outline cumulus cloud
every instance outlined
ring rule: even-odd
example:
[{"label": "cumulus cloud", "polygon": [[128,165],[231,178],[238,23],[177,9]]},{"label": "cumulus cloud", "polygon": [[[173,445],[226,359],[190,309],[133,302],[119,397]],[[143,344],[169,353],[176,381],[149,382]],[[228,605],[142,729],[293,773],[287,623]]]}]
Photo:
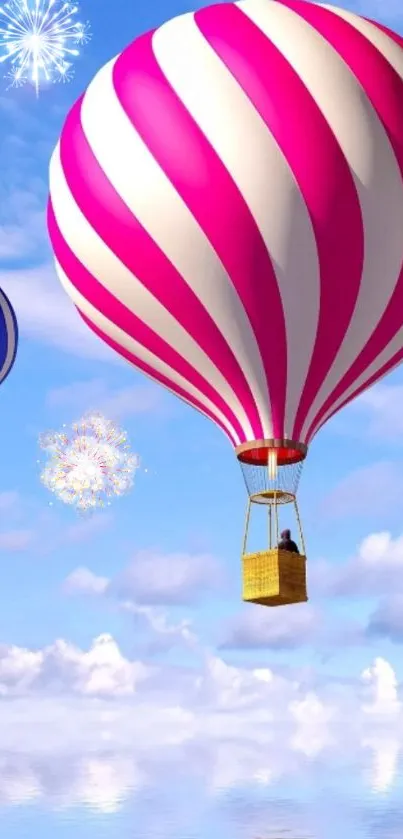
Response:
[{"label": "cumulus cloud", "polygon": [[[144,703],[150,702],[150,719],[157,710],[177,709],[179,722],[192,723],[187,733],[194,732],[201,724],[204,731],[213,735],[222,734],[224,724],[228,732],[236,733],[240,718],[234,719],[233,714],[246,715],[248,736],[259,737],[263,726],[272,721],[323,726],[331,721],[343,721],[347,707],[364,716],[369,710],[394,718],[401,713],[396,676],[390,662],[378,657],[362,674],[363,694],[358,681],[347,686],[341,681],[315,681],[315,675],[299,677],[297,671],[284,675],[268,667],[235,666],[207,649],[200,650],[199,666],[178,667],[164,663],[152,664],[125,656],[111,634],[103,634],[95,638],[87,651],[61,638],[40,650],[4,644],[0,647],[0,693],[2,704],[1,724],[8,707],[20,708],[23,700],[30,697],[40,703],[37,708],[44,707],[53,699],[63,701],[88,710],[102,707],[102,700],[114,700],[117,710],[125,716]],[[137,718],[131,725],[136,730],[141,721]],[[115,720],[115,710],[110,720]]]},{"label": "cumulus cloud", "polygon": [[[167,652],[176,647],[184,647],[194,650],[198,648],[198,638],[193,628],[192,621],[188,619],[173,620],[169,618],[166,612],[160,608],[154,606],[138,605],[132,599],[119,599],[118,607],[121,611],[131,617],[136,638],[136,645],[145,655],[152,656]],[[64,592],[68,595],[77,596],[102,597],[111,595],[111,583],[110,578],[96,574],[86,567],[78,567],[65,580],[63,586]]]},{"label": "cumulus cloud", "polygon": [[222,580],[222,570],[217,560],[209,554],[171,553],[166,554],[155,550],[145,550],[137,553],[126,568],[111,579],[99,577],[85,567],[76,568],[66,580],[67,590],[71,593],[105,594],[119,601],[122,607],[134,614],[137,607],[163,605],[186,605],[194,602],[208,591],[219,587]]},{"label": "cumulus cloud", "polygon": [[36,530],[33,522],[29,520],[28,514],[28,506],[26,502],[16,490],[4,490],[0,492],[0,554],[15,553],[22,553],[35,546],[36,538]]},{"label": "cumulus cloud", "polygon": [[93,595],[98,596],[103,594],[107,591],[109,584],[109,578],[97,575],[85,567],[81,567],[74,570],[65,580],[64,587],[67,594],[74,594],[78,593],[86,595]]},{"label": "cumulus cloud", "polygon": [[[277,674],[270,668],[239,667],[229,664],[217,654],[204,649],[199,668],[175,668],[176,677],[171,685],[166,677],[171,673],[168,664],[152,665],[125,657],[114,638],[108,633],[96,637],[87,652],[62,639],[41,649],[31,649],[3,644],[0,648],[0,696],[9,700],[28,696],[46,698],[53,696],[92,698],[135,699],[142,703],[153,687],[161,687],[161,679],[165,678],[167,691],[173,690],[175,706],[185,707],[194,714],[198,708],[207,707],[212,711],[221,710],[233,711],[259,708],[266,720],[288,718],[287,707],[291,708],[291,717],[298,719],[295,702],[308,697],[310,704],[319,687],[293,677]],[[377,703],[389,696],[395,697],[396,684],[393,669],[384,660],[376,659],[372,668],[362,675],[369,685]],[[333,688],[330,683],[318,701],[327,703]],[[157,693],[158,703],[166,699]],[[353,694],[349,699],[357,702],[357,696]],[[259,717],[255,721],[259,727]]]},{"label": "cumulus cloud", "polygon": [[207,591],[219,587],[222,577],[222,573],[218,562],[214,557],[208,554],[199,554],[177,553],[165,554],[160,551],[138,551],[127,568],[112,581],[110,591],[119,598],[125,601],[129,600],[148,605],[165,604],[178,605],[193,602],[203,595]]},{"label": "cumulus cloud", "polygon": [[[341,751],[356,756],[360,749],[372,748],[376,765],[371,783],[386,786],[392,782],[394,767],[392,757],[380,756],[383,741],[403,743],[403,717],[394,670],[388,661],[378,658],[364,671],[360,681],[301,681],[296,671],[281,675],[268,667],[233,666],[218,655],[205,650],[198,667],[148,663],[125,656],[112,636],[100,635],[86,651],[62,639],[40,650],[3,645],[0,649],[0,741],[3,747],[0,762],[0,801],[12,803],[55,795],[60,803],[86,803],[100,809],[116,809],[130,788],[140,789],[155,771],[154,763],[159,760],[166,777],[168,765],[195,768],[195,779],[205,778],[211,792],[251,784],[270,785],[285,774],[303,772],[303,762]],[[97,779],[103,794],[96,795]],[[52,771],[45,771],[51,761]]]},{"label": "cumulus cloud", "polygon": [[377,608],[371,613],[368,623],[367,632],[370,637],[384,637],[396,643],[403,643],[403,593],[401,594],[392,594],[388,597],[382,598],[378,604]]},{"label": "cumulus cloud", "polygon": [[327,747],[332,746],[334,742],[333,737],[329,729],[329,725],[335,712],[334,707],[323,704],[315,693],[309,692],[303,699],[292,701],[289,706],[290,713],[297,723],[297,728],[291,742],[294,748],[301,751],[306,755],[311,758],[319,754]]},{"label": "cumulus cloud", "polygon": [[[103,534],[112,525],[114,518],[111,513],[99,513],[89,518],[68,524],[60,517],[52,506],[44,507],[36,501],[28,498],[17,496],[15,502],[11,503],[12,493],[0,493],[0,523],[2,514],[2,495],[5,496],[3,509],[7,520],[8,527],[0,531],[0,553],[16,553],[31,550],[34,556],[48,554],[67,544],[76,545],[92,541]],[[16,526],[10,528],[11,523]]]},{"label": "cumulus cloud", "polygon": [[110,389],[104,379],[95,379],[87,381],[78,382],[50,391],[47,396],[47,406],[53,408],[58,407],[72,409],[80,413],[89,409],[99,410],[109,417],[116,419],[143,414],[148,414],[154,412],[161,407],[163,400],[163,390],[151,383],[136,385],[118,389]]},{"label": "cumulus cloud", "polygon": [[3,167],[0,185],[0,264],[11,264],[40,259],[48,249],[45,213],[47,190],[46,179],[37,176],[38,168],[38,158],[47,151],[41,143],[44,127],[37,119],[30,120],[27,112],[25,115],[26,123],[17,108],[12,111],[1,99],[0,106],[3,130],[0,139],[0,153],[2,161],[7,161],[7,166]]},{"label": "cumulus cloud", "polygon": [[312,566],[310,579],[311,583],[311,591],[337,597],[377,597],[394,593],[403,592],[403,534],[394,539],[388,531],[371,534],[364,539],[358,547],[356,554],[345,563],[318,562]]},{"label": "cumulus cloud", "polygon": [[19,493],[14,490],[10,491],[0,491],[0,515],[4,513],[9,514],[11,510],[14,512],[19,505],[20,499]]},{"label": "cumulus cloud", "polygon": [[380,383],[362,394],[357,401],[356,408],[360,411],[366,413],[366,432],[371,436],[380,440],[389,439],[392,437],[398,442],[401,437],[403,430],[403,417],[402,413],[403,401],[403,385],[399,384],[392,384]]},{"label": "cumulus cloud", "polygon": [[363,671],[362,678],[364,684],[368,686],[368,692],[370,696],[370,701],[363,705],[363,710],[367,713],[374,715],[392,717],[399,714],[401,710],[401,704],[398,697],[398,683],[396,675],[390,663],[383,658],[377,657],[371,666]]},{"label": "cumulus cloud", "polygon": [[23,108],[0,96],[0,108],[2,119],[2,133],[0,139],[0,157],[8,165],[3,168],[0,186],[0,285],[9,297],[15,309],[21,333],[32,339],[81,357],[109,362],[117,361],[115,354],[90,332],[84,324],[60,284],[52,263],[45,216],[48,187],[46,178],[38,177],[36,173],[47,168],[52,143],[49,139],[49,130],[53,114],[49,109],[46,124],[34,112],[26,100]]},{"label": "cumulus cloud", "polygon": [[98,535],[103,533],[110,528],[114,520],[113,515],[109,513],[98,514],[68,526],[63,534],[63,539],[64,539],[70,542],[83,542],[93,538]]},{"label": "cumulus cloud", "polygon": [[34,101],[25,98],[23,102],[9,96],[0,96],[0,108],[2,128],[0,139],[0,157],[3,162],[2,175],[0,182],[0,264],[20,265],[21,261],[33,263],[42,260],[49,255],[49,247],[45,213],[48,190],[47,172],[49,159],[60,123],[60,115],[52,104],[47,108],[45,121],[39,114]]},{"label": "cumulus cloud", "polygon": [[393,445],[394,453],[396,448],[401,446],[403,426],[403,416],[402,412],[403,400],[403,385],[398,381],[401,376],[400,370],[387,379],[375,385],[363,393],[347,408],[345,413],[350,417],[350,423],[346,425],[341,421],[340,429],[348,433],[358,434],[382,448]]},{"label": "cumulus cloud", "polygon": [[138,683],[147,678],[148,668],[141,662],[131,662],[124,658],[113,638],[106,633],[95,639],[90,649],[86,652],[63,640],[59,640],[44,649],[35,651],[15,646],[3,645],[0,649],[0,696],[5,697],[33,694],[66,693],[83,696],[120,696],[133,695],[136,691]]},{"label": "cumulus cloud", "polygon": [[34,258],[43,250],[46,237],[46,226],[43,194],[43,184],[34,183],[31,190],[20,188],[16,188],[8,190],[2,190],[2,200],[0,206],[0,262]]},{"label": "cumulus cloud", "polygon": [[324,499],[322,503],[322,511],[330,517],[348,519],[346,518],[361,516],[373,519],[375,515],[379,517],[395,508],[403,494],[403,475],[400,465],[392,461],[383,461],[373,463],[353,471],[340,481]]},{"label": "cumulus cloud", "polygon": [[52,265],[46,263],[34,268],[0,271],[0,286],[10,298],[16,313],[21,333],[32,339],[80,357],[108,362],[117,363],[117,356],[105,344],[96,337],[80,318],[74,306],[61,286]]},{"label": "cumulus cloud", "polygon": [[12,530],[0,532],[0,552],[8,553],[14,553],[23,552],[27,550],[31,547],[34,541],[35,535],[33,531],[26,529],[22,529],[20,530]]},{"label": "cumulus cloud", "polygon": [[186,779],[214,797],[232,789],[258,789],[283,783],[286,778],[300,778],[308,768],[322,776],[324,759],[327,767],[342,754],[344,764],[370,749],[373,756],[368,784],[374,789],[387,789],[393,782],[399,748],[403,741],[403,718],[396,677],[390,662],[377,658],[363,672],[360,680],[318,680],[316,674],[301,679],[295,670],[283,675],[268,667],[235,666],[205,649],[197,666],[158,665],[125,656],[112,635],[100,635],[86,651],[64,640],[36,650],[4,645],[0,649],[0,802],[4,805],[52,801],[63,807],[83,805],[102,812],[116,812],[128,796],[160,786],[166,778],[186,770]]},{"label": "cumulus cloud", "polygon": [[223,642],[223,648],[247,649],[259,648],[284,649],[291,649],[311,643],[316,639],[321,622],[318,613],[311,606],[304,604],[297,604],[286,608],[273,610],[267,609],[245,608],[229,625],[226,636]]},{"label": "cumulus cloud", "polygon": [[69,544],[75,546],[96,540],[111,527],[114,520],[113,513],[100,512],[91,517],[70,523],[60,517],[54,506],[44,506],[36,500],[28,497],[21,496],[17,493],[4,491],[0,495],[0,557],[6,554],[28,552],[35,557],[48,555]]},{"label": "cumulus cloud", "polygon": [[121,606],[122,610],[131,615],[133,619],[136,636],[143,639],[142,647],[146,655],[154,655],[167,652],[178,645],[190,648],[194,651],[199,648],[199,641],[191,620],[187,618],[173,622],[161,608],[137,605],[131,601],[122,601]]}]

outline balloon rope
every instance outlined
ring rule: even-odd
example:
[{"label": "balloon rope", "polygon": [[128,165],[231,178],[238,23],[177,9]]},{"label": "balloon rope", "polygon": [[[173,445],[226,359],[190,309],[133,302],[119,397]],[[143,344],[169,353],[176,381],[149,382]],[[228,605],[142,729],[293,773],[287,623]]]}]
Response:
[{"label": "balloon rope", "polygon": [[302,527],[302,525],[299,513],[298,505],[296,497],[294,499],[294,504],[296,515],[299,530],[303,556],[306,556],[305,549],[305,545]]}]

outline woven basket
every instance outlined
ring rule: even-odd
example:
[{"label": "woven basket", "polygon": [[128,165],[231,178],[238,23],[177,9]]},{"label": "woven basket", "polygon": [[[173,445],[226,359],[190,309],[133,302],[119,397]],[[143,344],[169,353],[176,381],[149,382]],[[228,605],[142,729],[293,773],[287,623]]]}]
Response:
[{"label": "woven basket", "polygon": [[306,556],[275,548],[269,550],[243,555],[243,600],[269,606],[283,605],[307,601],[306,574]]}]

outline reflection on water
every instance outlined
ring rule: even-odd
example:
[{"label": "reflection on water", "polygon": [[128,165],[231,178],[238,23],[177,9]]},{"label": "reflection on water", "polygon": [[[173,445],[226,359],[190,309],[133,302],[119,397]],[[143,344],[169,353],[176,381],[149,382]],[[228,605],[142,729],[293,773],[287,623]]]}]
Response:
[{"label": "reflection on water", "polygon": [[143,747],[140,752],[106,750],[83,755],[70,753],[4,753],[0,755],[0,797],[2,834],[10,839],[41,836],[73,837],[77,839],[215,839],[351,839],[403,839],[403,777],[399,743],[390,732],[374,732],[363,739],[359,750],[351,749],[335,738],[319,750],[301,746],[301,741],[285,747],[280,738],[268,747],[254,743],[230,741],[207,745],[190,743],[149,751]]}]

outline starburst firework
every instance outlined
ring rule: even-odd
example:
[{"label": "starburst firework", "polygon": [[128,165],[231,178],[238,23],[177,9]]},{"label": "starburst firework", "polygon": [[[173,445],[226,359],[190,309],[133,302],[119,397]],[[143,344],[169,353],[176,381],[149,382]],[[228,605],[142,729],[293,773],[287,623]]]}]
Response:
[{"label": "starburst firework", "polygon": [[6,76],[10,86],[18,87],[27,82],[31,83],[35,88],[37,96],[42,83],[67,82],[73,77],[73,61],[80,53],[79,46],[85,44],[90,38],[88,23],[84,24],[77,19],[79,12],[78,5],[56,0],[11,0],[0,7],[0,63],[9,62],[10,69]]},{"label": "starburst firework", "polygon": [[135,472],[139,465],[139,457],[131,452],[126,433],[111,421],[100,414],[96,413],[87,415],[72,424],[71,428],[56,432],[47,432],[39,436],[39,445],[48,455],[48,460],[41,474],[41,482],[64,503],[75,507],[82,512],[87,512],[110,503],[110,499],[115,496],[120,496],[128,492],[132,486]]}]

